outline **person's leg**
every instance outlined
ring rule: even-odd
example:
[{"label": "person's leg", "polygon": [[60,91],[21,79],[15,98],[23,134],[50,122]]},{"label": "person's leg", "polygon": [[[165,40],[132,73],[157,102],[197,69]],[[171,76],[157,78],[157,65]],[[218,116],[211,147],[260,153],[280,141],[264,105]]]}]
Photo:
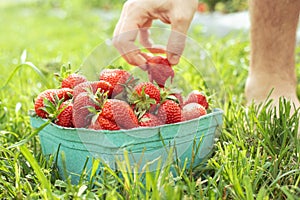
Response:
[{"label": "person's leg", "polygon": [[274,100],[275,107],[279,98],[283,96],[294,102],[296,106],[300,105],[296,92],[297,83],[295,71],[295,52],[296,32],[300,8],[300,0],[249,0],[251,25],[250,40],[251,49],[250,68],[245,90],[248,103],[254,102],[259,103],[265,101],[273,88],[273,91],[270,97]]}]

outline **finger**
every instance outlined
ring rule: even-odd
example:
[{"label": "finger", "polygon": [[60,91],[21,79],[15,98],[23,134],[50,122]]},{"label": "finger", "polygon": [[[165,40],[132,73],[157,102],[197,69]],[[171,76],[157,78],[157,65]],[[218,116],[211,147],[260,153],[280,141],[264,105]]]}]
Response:
[{"label": "finger", "polygon": [[152,47],[151,48],[147,48],[147,50],[154,54],[166,54],[166,47],[162,45],[152,45]]},{"label": "finger", "polygon": [[140,56],[140,51],[139,49],[134,43],[137,37],[138,31],[138,24],[140,19],[137,14],[132,15],[131,9],[132,10],[134,5],[136,5],[135,1],[127,1],[124,5],[122,10],[120,19],[117,24],[114,31],[113,43],[116,48],[124,59],[130,64],[138,66],[140,66],[142,69],[144,65],[145,67],[146,60],[141,54]]},{"label": "finger", "polygon": [[[121,31],[123,32],[113,38],[113,43],[121,55],[128,63],[136,66],[140,66],[145,64],[146,63],[146,59],[138,53],[140,53],[140,51],[139,49],[134,43],[137,36],[138,29],[132,30],[125,32],[122,31],[123,30],[121,26],[120,31]],[[130,29],[133,29],[133,27],[130,27]]]},{"label": "finger", "polygon": [[150,32],[149,28],[150,28],[152,24],[152,20],[148,19],[144,25],[143,23],[143,27],[140,27],[139,34],[139,39],[141,44],[146,48],[147,48],[151,47],[153,43],[150,38]]},{"label": "finger", "polygon": [[185,34],[172,30],[170,35],[169,38],[167,46],[167,58],[169,62],[171,65],[175,65],[178,64],[180,57],[185,47],[185,42],[186,38]]},{"label": "finger", "polygon": [[170,35],[169,38],[167,46],[167,57],[171,65],[174,65],[178,63],[184,49],[185,45],[186,38],[186,34],[188,30],[196,10],[197,1],[195,1],[192,6],[186,7],[185,6],[185,5],[179,7],[177,6],[173,9],[171,14],[170,15],[170,19],[172,30]]},{"label": "finger", "polygon": [[125,60],[130,64],[136,66],[137,66],[143,70],[146,71],[147,69],[147,58],[145,58],[145,57],[139,50],[135,50],[135,51],[130,52],[126,54],[122,55]]},{"label": "finger", "polygon": [[121,10],[121,14],[118,21],[116,25],[113,33],[113,37],[114,37],[120,34],[120,28],[121,28],[126,15],[127,15],[128,11],[128,7],[127,5],[128,3],[126,2],[123,7],[122,12]]},{"label": "finger", "polygon": [[[123,33],[124,29],[120,28],[120,34],[115,36],[113,40],[114,45],[117,49],[121,55],[129,64],[141,67],[143,70],[146,63],[146,59],[140,54],[140,50],[139,49],[134,43],[136,39],[138,31],[138,29],[133,29],[135,28],[133,27],[129,27],[129,25],[128,24],[127,28],[132,29],[131,31],[124,32]],[[123,25],[126,26],[126,24]]]},{"label": "finger", "polygon": [[143,52],[139,53],[147,60],[148,60],[153,56],[146,54],[148,53]]}]

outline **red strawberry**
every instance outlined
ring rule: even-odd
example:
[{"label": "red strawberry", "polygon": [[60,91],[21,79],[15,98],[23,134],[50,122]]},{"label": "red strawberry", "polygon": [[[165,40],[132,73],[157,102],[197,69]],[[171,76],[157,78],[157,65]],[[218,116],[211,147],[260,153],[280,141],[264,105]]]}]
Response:
[{"label": "red strawberry", "polygon": [[60,126],[67,127],[74,127],[73,124],[72,112],[73,110],[73,104],[70,100],[62,103],[59,108],[60,110],[60,114],[58,115],[56,120],[55,123]]},{"label": "red strawberry", "polygon": [[159,56],[155,56],[153,57],[148,58],[147,63],[147,68],[149,79],[151,82],[155,81],[160,87],[164,87],[166,80],[171,77],[171,82],[174,76],[174,72],[167,58],[164,58]]},{"label": "red strawberry", "polygon": [[98,130],[120,130],[120,129],[117,125],[116,123],[101,116],[100,115],[97,119],[97,121],[93,123],[92,122],[88,128]]},{"label": "red strawberry", "polygon": [[95,93],[97,90],[98,82],[96,81],[87,81],[82,83],[81,83],[74,87],[74,90],[73,99],[77,99],[76,98],[80,93],[89,92]]},{"label": "red strawberry", "polygon": [[67,77],[62,80],[61,85],[62,88],[69,88],[73,89],[75,86],[79,84],[87,81],[87,80],[85,76],[74,73],[67,76]]},{"label": "red strawberry", "polygon": [[102,111],[102,116],[103,116],[108,119],[113,120],[114,120],[119,127],[123,129],[129,129],[134,128],[138,126],[138,120],[129,104],[124,101],[119,100],[115,99],[108,99],[105,103],[103,108]]},{"label": "red strawberry", "polygon": [[162,125],[162,123],[159,118],[155,115],[150,113],[147,113],[143,115],[140,120],[139,125],[141,126],[152,127]]},{"label": "red strawberry", "polygon": [[181,107],[183,107],[183,98],[181,94],[182,93],[172,93],[174,94],[170,94],[170,95],[175,97],[176,99],[176,100],[180,106]]},{"label": "red strawberry", "polygon": [[82,92],[84,93],[80,93],[74,100],[73,107],[73,114],[72,112],[73,118],[73,123],[76,128],[79,128],[86,127],[91,123],[92,117],[93,117],[95,113],[92,113],[91,110],[92,109],[96,110],[100,108],[99,107],[95,101],[92,99],[94,98],[91,94],[87,92]]},{"label": "red strawberry", "polygon": [[66,67],[66,65],[62,65],[60,69],[60,72],[54,74],[61,83],[61,88],[68,88],[72,89],[77,85],[83,82],[87,81],[86,77],[82,75],[80,75],[76,73],[72,73],[71,66],[70,62]]},{"label": "red strawberry", "polygon": [[47,110],[51,108],[46,107],[49,106],[48,103],[53,104],[52,106],[56,107],[55,106],[56,97],[59,99],[57,100],[61,100],[65,101],[71,98],[72,98],[73,90],[69,88],[63,88],[61,89],[48,89],[40,93],[37,97],[34,104],[36,114],[39,116],[43,118],[47,118],[49,115],[49,113],[47,113]]},{"label": "red strawberry", "polygon": [[205,95],[199,91],[197,90],[192,90],[194,91],[190,92],[185,102],[184,101],[184,105],[188,104],[189,103],[197,103],[201,105],[206,109],[208,109],[209,105]]},{"label": "red strawberry", "polygon": [[111,97],[112,93],[112,86],[109,82],[102,80],[100,80],[99,82],[98,80],[97,89],[100,89],[100,92],[109,92],[107,93],[108,97]]},{"label": "red strawberry", "polygon": [[101,71],[99,79],[100,80],[106,81],[111,84],[112,88],[111,91],[112,97],[113,97],[119,94],[123,91],[124,87],[123,84],[126,84],[131,75],[126,71],[121,69],[106,69],[102,71]]},{"label": "red strawberry", "polygon": [[172,100],[166,100],[160,105],[158,109],[158,113],[157,115],[162,122],[166,124],[169,124],[179,122],[183,121],[182,120],[182,111],[178,103],[177,103]]},{"label": "red strawberry", "polygon": [[73,96],[74,100],[78,95],[79,94],[83,92],[88,92],[90,90],[94,95],[98,89],[100,88],[100,92],[108,92],[108,96],[112,95],[111,94],[111,84],[105,81],[101,81],[103,80],[99,81],[88,81],[81,83],[74,88],[74,92]]},{"label": "red strawberry", "polygon": [[200,117],[201,116],[206,115],[206,113],[207,113],[205,108],[201,105],[197,103],[189,103],[185,105],[182,110],[183,119],[184,121],[189,120]]},{"label": "red strawberry", "polygon": [[153,83],[149,82],[142,82],[135,86],[134,90],[136,91],[138,95],[141,95],[143,90],[144,92],[144,93],[148,95],[148,96],[156,101],[156,103],[159,103],[160,101],[160,91]]},{"label": "red strawberry", "polygon": [[133,128],[138,127],[138,120],[129,104],[124,101],[115,99],[106,99],[106,100],[102,106],[99,110],[99,113],[97,119],[89,126],[95,129],[97,129],[116,130],[116,126],[120,128],[121,129],[129,129]]},{"label": "red strawberry", "polygon": [[147,111],[151,110],[151,111],[155,110],[157,104],[160,103],[160,91],[153,83],[149,82],[142,82],[135,86],[131,95],[129,95],[129,100],[128,100],[133,106],[134,104],[135,109],[140,112],[143,111]]},{"label": "red strawberry", "polygon": [[160,94],[161,98],[161,102],[163,102],[168,99],[168,100],[172,100],[180,105],[181,109],[183,105],[183,98],[181,94],[181,90],[180,90],[176,88],[170,88],[164,87],[166,88],[161,88],[161,92]]}]

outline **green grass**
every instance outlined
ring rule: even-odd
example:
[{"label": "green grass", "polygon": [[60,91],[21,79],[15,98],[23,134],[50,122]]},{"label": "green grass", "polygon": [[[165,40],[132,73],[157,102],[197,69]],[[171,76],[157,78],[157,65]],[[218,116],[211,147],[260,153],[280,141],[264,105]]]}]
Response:
[{"label": "green grass", "polygon": [[[192,170],[181,171],[177,177],[170,176],[169,169],[154,173],[148,171],[144,174],[132,174],[116,172],[106,166],[100,176],[96,174],[89,180],[84,169],[79,184],[73,186],[68,179],[63,181],[58,177],[53,156],[48,159],[41,154],[39,138],[35,136],[23,146],[8,148],[34,133],[29,121],[28,111],[33,108],[33,100],[37,94],[45,89],[59,86],[52,74],[58,71],[61,65],[70,62],[77,69],[88,54],[100,43],[111,37],[119,12],[115,13],[110,21],[100,17],[92,5],[88,5],[83,1],[65,1],[61,4],[56,1],[46,1],[38,3],[0,7],[0,67],[1,71],[0,100],[0,199],[52,199],[56,198],[65,199],[178,199],[297,199],[300,194],[300,144],[296,137],[299,115],[289,116],[291,105],[283,101],[279,109],[280,117],[271,112],[267,103],[259,108],[245,106],[244,88],[249,62],[249,46],[248,35],[237,33],[221,38],[205,36],[200,26],[192,27],[190,34],[206,51],[210,58],[207,63],[208,67],[213,67],[214,72],[205,74],[204,81],[198,76],[191,76],[193,68],[185,63],[183,76],[188,80],[191,88],[197,89],[204,88],[205,84],[209,87],[206,92],[211,95],[211,107],[221,107],[224,111],[224,122],[221,135],[215,145],[214,153],[205,166],[200,166]],[[191,49],[191,61],[197,63],[199,58],[194,56]],[[118,167],[127,168],[126,163],[121,162]],[[95,160],[94,165],[95,170],[99,163]],[[297,65],[299,65],[299,54],[297,54]],[[53,7],[53,2],[59,4]],[[26,63],[24,50],[26,50]]]}]

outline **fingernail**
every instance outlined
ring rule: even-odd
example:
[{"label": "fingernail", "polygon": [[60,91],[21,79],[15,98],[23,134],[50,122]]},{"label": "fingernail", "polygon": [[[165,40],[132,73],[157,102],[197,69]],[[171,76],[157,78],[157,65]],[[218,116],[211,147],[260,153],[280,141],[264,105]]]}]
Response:
[{"label": "fingernail", "polygon": [[179,62],[180,56],[176,55],[172,55],[169,60],[169,62],[171,65],[175,65]]}]

